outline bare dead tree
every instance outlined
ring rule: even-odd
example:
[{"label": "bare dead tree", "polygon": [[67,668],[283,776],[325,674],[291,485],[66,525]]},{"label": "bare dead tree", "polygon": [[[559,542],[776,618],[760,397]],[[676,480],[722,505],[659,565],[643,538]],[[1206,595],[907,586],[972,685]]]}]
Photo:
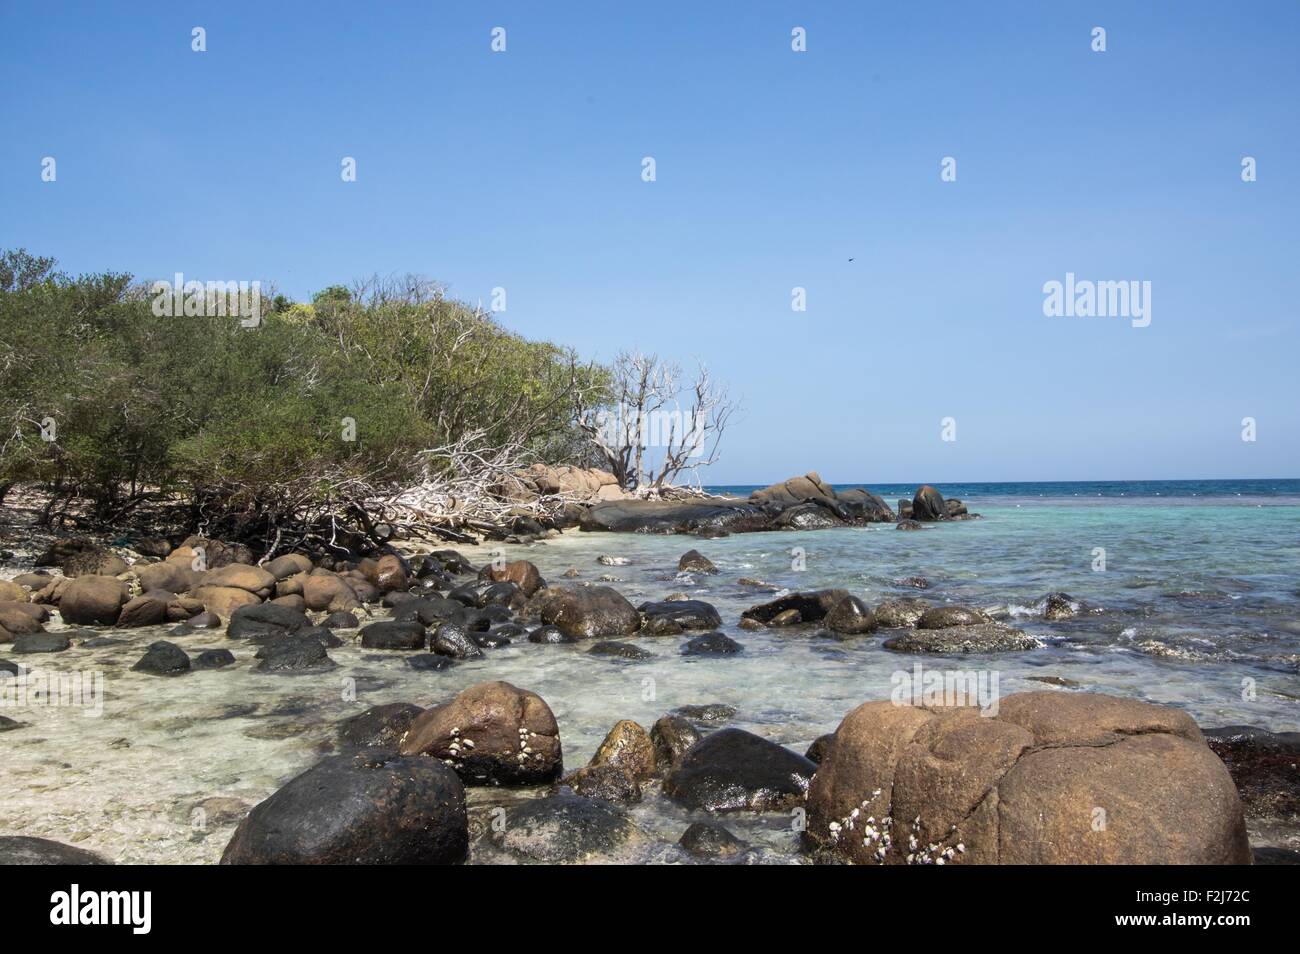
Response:
[{"label": "bare dead tree", "polygon": [[608,388],[594,401],[592,392],[574,388],[576,423],[623,489],[638,489],[656,492],[675,483],[679,477],[715,462],[719,457],[720,441],[737,408],[724,387],[715,381],[701,362],[690,384],[684,384],[680,366],[651,354],[621,352],[612,364]]}]

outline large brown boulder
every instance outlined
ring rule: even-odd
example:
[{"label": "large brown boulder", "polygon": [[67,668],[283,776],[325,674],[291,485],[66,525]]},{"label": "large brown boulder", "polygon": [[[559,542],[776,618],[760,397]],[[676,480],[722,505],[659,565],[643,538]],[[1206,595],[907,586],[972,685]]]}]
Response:
[{"label": "large brown boulder", "polygon": [[402,755],[425,755],[437,758],[452,766],[467,785],[529,785],[555,781],[562,772],[562,755],[558,726],[550,707],[536,694],[501,681],[480,684],[465,690],[446,703],[427,710],[415,718],[400,745]]},{"label": "large brown boulder", "polygon": [[277,580],[272,574],[259,567],[244,564],[232,563],[207,572],[202,578],[201,585],[216,587],[234,587],[255,594],[264,599],[270,596]]},{"label": "large brown boulder", "polygon": [[802,476],[794,477],[751,493],[750,500],[762,504],[771,504],[781,507],[788,507],[805,501],[818,499],[832,501],[836,500],[836,494],[832,487],[823,481],[815,471]]},{"label": "large brown boulder", "polygon": [[537,566],[529,561],[509,561],[499,567],[489,563],[479,571],[479,579],[497,582],[513,582],[523,591],[524,595],[530,597],[546,585]]},{"label": "large brown boulder", "polygon": [[62,591],[59,604],[60,615],[65,623],[76,625],[115,625],[123,608],[129,598],[129,591],[126,584],[112,576],[83,575],[69,581]]},{"label": "large brown boulder", "polygon": [[230,617],[237,608],[262,602],[257,595],[241,588],[233,587],[201,585],[193,590],[192,595],[203,603],[206,610],[224,618]]},{"label": "large brown boulder", "polygon": [[303,579],[302,593],[308,609],[329,612],[360,609],[361,602],[353,586],[347,581],[332,572],[318,569]]},{"label": "large brown boulder", "polygon": [[47,609],[43,606],[26,602],[5,601],[0,603],[0,626],[14,636],[40,632],[44,630],[43,624],[49,617]]},{"label": "large brown boulder", "polygon": [[655,749],[649,734],[641,725],[631,720],[622,720],[613,727],[603,740],[590,762],[590,766],[611,766],[619,769],[638,781],[648,780],[655,775]]},{"label": "large brown boulder", "polygon": [[1251,858],[1240,803],[1227,770],[1208,748],[1195,722],[1182,711],[1099,694],[1031,692],[1004,697],[995,717],[973,707],[928,708],[874,701],[855,708],[841,722],[808,792],[807,841],[857,863],[1160,864],[1249,863]]},{"label": "large brown boulder", "polygon": [[140,581],[142,590],[163,590],[175,593],[186,593],[203,575],[192,570],[187,562],[168,560],[164,560],[160,562],[136,568],[136,573]]},{"label": "large brown boulder", "polygon": [[919,521],[935,521],[947,519],[948,511],[944,499],[938,490],[929,485],[923,485],[916,493],[913,499],[910,518]]},{"label": "large brown boulder", "polygon": [[607,586],[574,587],[552,586],[537,592],[525,609],[525,616],[538,619],[544,624],[555,626],[568,636],[581,639],[626,636],[636,632],[641,627],[641,618],[634,606],[616,590]]},{"label": "large brown boulder", "polygon": [[22,586],[15,582],[7,580],[0,580],[0,602],[29,602],[29,596],[28,591]]},{"label": "large brown boulder", "polygon": [[265,563],[262,568],[273,575],[278,582],[300,573],[310,572],[313,567],[312,561],[307,556],[295,553],[280,556]]}]

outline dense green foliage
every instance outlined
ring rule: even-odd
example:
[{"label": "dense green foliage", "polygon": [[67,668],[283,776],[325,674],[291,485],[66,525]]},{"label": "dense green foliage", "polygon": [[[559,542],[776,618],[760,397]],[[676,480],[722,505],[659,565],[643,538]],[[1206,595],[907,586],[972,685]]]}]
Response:
[{"label": "dense green foliage", "polygon": [[198,509],[249,514],[290,512],[308,502],[348,496],[349,488],[397,486],[417,479],[431,460],[419,452],[478,434],[488,445],[517,447],[522,458],[547,459],[569,447],[573,437],[571,387],[599,381],[600,369],[578,365],[570,354],[550,344],[525,340],[425,282],[373,283],[354,292],[333,285],[307,306],[276,296],[264,301],[260,327],[243,327],[236,316],[158,316],[149,290],[124,275],[105,273],[72,278],[54,270],[54,263],[19,251],[0,255],[0,486],[21,481],[40,482],[64,498],[90,500],[100,518],[113,518],[147,497],[181,496]]}]

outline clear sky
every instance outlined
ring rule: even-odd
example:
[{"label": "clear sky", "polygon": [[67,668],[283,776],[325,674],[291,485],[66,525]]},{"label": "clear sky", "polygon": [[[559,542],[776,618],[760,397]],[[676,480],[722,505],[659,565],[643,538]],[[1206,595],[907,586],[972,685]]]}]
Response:
[{"label": "clear sky", "polygon": [[[624,346],[707,363],[745,404],[706,483],[765,482],[814,468],[832,482],[1300,476],[1297,289],[1300,218],[1300,5],[1295,2],[941,3],[77,3],[0,1],[0,245],[53,255],[71,272],[110,268],[148,277],[273,281],[294,298],[371,273],[421,272],[471,301],[507,289],[506,325],[607,359]],[[1043,285],[1070,272],[1082,279],[1151,281],[1151,321],[1045,317]],[[341,181],[342,157],[356,158],[357,182]],[[1257,182],[1242,182],[1242,157],[1257,159]],[[793,287],[807,289],[807,312],[791,311]],[[956,158],[957,181],[940,181],[943,157]],[[806,28],[807,52],[791,51],[792,28]],[[193,27],[206,28],[207,52],[191,51]],[[57,181],[41,181],[43,157],[57,159]],[[642,157],[655,157],[657,181],[642,182]],[[506,52],[489,49],[495,26],[506,28]],[[1240,439],[1246,416],[1257,419],[1257,441]],[[956,419],[956,441],[941,440],[942,418]],[[1106,28],[1106,52],[1093,52],[1093,27]]]}]

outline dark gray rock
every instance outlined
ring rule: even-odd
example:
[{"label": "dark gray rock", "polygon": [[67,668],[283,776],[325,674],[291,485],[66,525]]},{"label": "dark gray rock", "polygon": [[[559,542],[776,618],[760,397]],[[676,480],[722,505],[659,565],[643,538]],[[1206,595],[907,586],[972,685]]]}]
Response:
[{"label": "dark gray rock", "polygon": [[420,706],[408,703],[392,703],[374,706],[339,723],[339,743],[346,748],[380,747],[389,748],[396,747],[416,716],[424,711]]},{"label": "dark gray rock", "polygon": [[191,661],[188,655],[178,646],[170,642],[161,640],[150,644],[146,653],[131,669],[135,671],[154,675],[173,676],[189,672],[191,668]]},{"label": "dark gray rock", "polygon": [[504,830],[492,832],[493,842],[510,853],[533,861],[551,863],[573,863],[614,852],[641,834],[625,812],[603,800],[562,793],[528,802],[507,814]]},{"label": "dark gray rock", "polygon": [[210,670],[222,668],[234,664],[235,660],[233,653],[226,649],[209,649],[201,652],[192,659],[192,667],[197,670]]},{"label": "dark gray rock", "polygon": [[698,822],[690,825],[679,839],[680,846],[694,856],[706,858],[729,857],[745,849],[745,844],[724,827],[719,825]]},{"label": "dark gray rock", "polygon": [[438,627],[432,638],[431,647],[434,653],[456,659],[480,658],[483,654],[479,646],[470,636],[462,625],[452,622],[447,622]]},{"label": "dark gray rock", "polygon": [[52,653],[65,651],[70,648],[70,640],[62,633],[39,632],[29,634],[17,635],[10,650],[18,654]]},{"label": "dark gray rock", "polygon": [[1030,650],[1038,648],[1040,644],[1035,638],[1015,628],[997,623],[982,623],[973,625],[946,627],[942,629],[905,631],[902,635],[891,637],[883,642],[885,648],[896,652],[938,654],[976,654]]},{"label": "dark gray rock", "polygon": [[590,646],[589,654],[594,655],[631,660],[642,660],[651,658],[653,654],[629,643],[618,641],[600,641]]},{"label": "dark gray rock", "polygon": [[373,622],[360,630],[361,646],[367,648],[406,650],[424,649],[428,637],[424,627],[418,620],[392,621]]},{"label": "dark gray rock", "polygon": [[706,736],[686,753],[679,766],[665,778],[663,793],[689,809],[717,812],[738,811],[782,811],[803,800],[816,767],[812,761],[777,744],[737,728],[724,728]]},{"label": "dark gray rock", "polygon": [[463,861],[468,851],[468,826],[463,785],[454,772],[436,759],[397,756],[374,748],[359,754],[332,756],[292,780],[252,810],[236,830],[221,859],[221,864],[453,864]]},{"label": "dark gray rock", "polygon": [[98,854],[54,841],[42,838],[22,836],[0,836],[0,865],[107,865],[113,863]]},{"label": "dark gray rock", "polygon": [[740,643],[720,632],[714,632],[695,637],[686,642],[681,651],[683,655],[695,656],[736,654],[742,652],[743,648]]}]

